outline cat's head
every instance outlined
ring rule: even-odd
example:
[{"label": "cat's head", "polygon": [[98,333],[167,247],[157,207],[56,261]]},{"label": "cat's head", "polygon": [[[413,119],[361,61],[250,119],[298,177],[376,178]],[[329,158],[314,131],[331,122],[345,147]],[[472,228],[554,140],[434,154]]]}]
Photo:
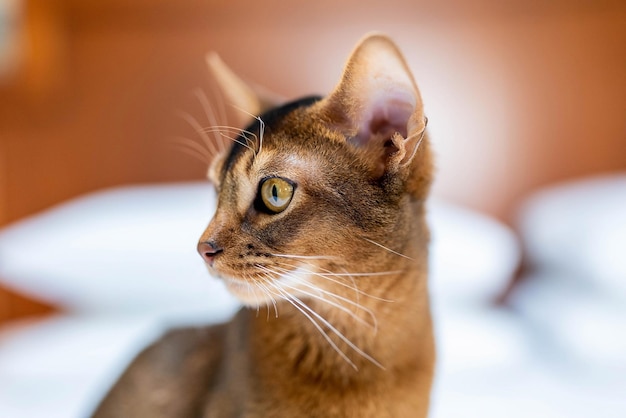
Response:
[{"label": "cat's head", "polygon": [[362,39],[349,58],[340,81],[334,91],[325,98],[309,97],[265,110],[261,109],[267,100],[256,95],[214,57],[211,66],[217,79],[225,84],[224,95],[247,114],[261,115],[235,136],[231,147],[214,159],[208,175],[218,191],[218,206],[214,217],[200,239],[198,249],[211,272],[224,280],[228,288],[243,302],[251,306],[265,305],[290,295],[307,297],[343,283],[349,284],[363,276],[371,276],[404,268],[409,257],[399,253],[414,253],[414,247],[407,241],[428,235],[415,226],[422,214],[416,213],[427,194],[431,179],[432,166],[420,93],[404,59],[395,45],[386,36],[375,34]]}]

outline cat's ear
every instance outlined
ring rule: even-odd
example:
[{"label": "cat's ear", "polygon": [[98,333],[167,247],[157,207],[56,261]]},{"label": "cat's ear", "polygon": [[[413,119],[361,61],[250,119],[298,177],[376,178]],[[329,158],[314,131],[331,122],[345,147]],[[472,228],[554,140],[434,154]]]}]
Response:
[{"label": "cat's ear", "polygon": [[340,82],[325,101],[324,108],[327,119],[346,136],[349,142],[366,150],[378,175],[388,171],[397,171],[402,167],[410,165],[424,132],[426,123],[421,96],[413,77],[399,49],[388,37],[380,34],[372,34],[367,36],[358,44],[348,60]]},{"label": "cat's ear", "polygon": [[222,94],[227,105],[232,105],[234,111],[230,112],[235,119],[235,126],[241,128],[247,126],[254,117],[285,102],[283,98],[276,94],[271,92],[263,87],[246,83],[231,70],[222,60],[216,52],[209,52],[206,57],[206,61],[211,75],[217,84]]}]

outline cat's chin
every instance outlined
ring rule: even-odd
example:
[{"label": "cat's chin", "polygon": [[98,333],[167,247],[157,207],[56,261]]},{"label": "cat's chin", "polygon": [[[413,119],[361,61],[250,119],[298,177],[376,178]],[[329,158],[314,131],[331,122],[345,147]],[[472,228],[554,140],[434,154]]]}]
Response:
[{"label": "cat's chin", "polygon": [[309,282],[309,274],[299,267],[292,272],[278,276],[272,283],[268,283],[257,280],[251,281],[220,275],[219,276],[226,286],[229,292],[235,296],[240,302],[246,306],[255,308],[265,306],[270,306],[287,297],[306,298],[307,293],[305,289],[307,288],[307,284],[301,285]]},{"label": "cat's chin", "polygon": [[268,292],[263,290],[258,286],[243,280],[231,278],[222,278],[229,292],[235,296],[240,302],[246,306],[255,308],[257,307],[269,305],[272,301],[272,297]]}]

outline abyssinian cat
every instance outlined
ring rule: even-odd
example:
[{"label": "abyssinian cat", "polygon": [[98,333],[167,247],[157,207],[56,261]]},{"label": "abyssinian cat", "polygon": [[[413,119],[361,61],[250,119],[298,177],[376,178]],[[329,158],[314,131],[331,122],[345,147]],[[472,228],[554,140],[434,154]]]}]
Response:
[{"label": "abyssinian cat", "polygon": [[218,192],[217,211],[199,240],[198,249],[210,272],[221,280],[246,306],[228,323],[212,327],[174,330],[140,354],[96,410],[95,417],[360,417],[426,417],[434,365],[434,347],[427,289],[427,258],[429,234],[425,219],[425,205],[433,169],[421,97],[407,64],[394,43],[382,34],[370,34],[361,41],[350,56],[338,86],[325,98],[311,97],[270,108],[215,57],[208,61],[229,100],[250,114],[259,115],[243,130],[239,130],[231,147],[215,158],[208,173]]}]

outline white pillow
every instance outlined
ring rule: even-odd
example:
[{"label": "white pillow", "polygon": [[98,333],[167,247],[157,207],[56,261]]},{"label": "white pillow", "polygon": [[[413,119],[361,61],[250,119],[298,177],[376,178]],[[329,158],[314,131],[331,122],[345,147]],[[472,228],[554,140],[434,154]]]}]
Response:
[{"label": "white pillow", "polygon": [[[169,316],[205,316],[231,309],[238,304],[215,279],[210,278],[195,248],[198,238],[214,213],[215,197],[212,187],[206,183],[183,183],[179,184],[125,187],[98,192],[76,199],[19,222],[0,231],[0,277],[4,284],[42,300],[50,302],[72,311],[95,312],[157,313]],[[490,298],[503,288],[517,266],[519,255],[516,240],[510,231],[495,221],[461,208],[433,201],[429,213],[433,231],[431,288],[436,297],[482,299]]]},{"label": "white pillow", "polygon": [[460,301],[473,302],[489,302],[502,292],[514,275],[520,262],[521,252],[517,237],[508,227],[492,218],[480,213],[435,199],[430,199],[428,216],[431,229],[430,264],[430,290],[435,299],[439,299],[448,304],[455,304]]},{"label": "white pillow", "polygon": [[110,316],[102,317],[81,316],[77,317],[55,316],[33,321],[23,321],[0,328],[0,417],[45,418],[74,418],[90,416],[104,395],[138,351],[160,336],[165,325],[154,318],[125,315],[121,317]]},{"label": "white pillow", "polygon": [[207,184],[177,184],[171,185],[126,187],[95,193],[69,202],[11,226],[0,234],[0,276],[8,286],[35,297],[74,311],[158,312],[170,315],[210,314],[236,303],[218,282],[209,277],[203,264],[195,249],[197,239],[212,215],[214,203],[214,193]]},{"label": "white pillow", "polygon": [[541,350],[543,355],[571,368],[574,364],[583,366],[599,374],[601,370],[616,372],[621,378],[626,370],[626,334],[623,329],[626,322],[626,303],[621,294],[609,294],[592,282],[558,271],[546,269],[527,276],[513,294],[510,303],[514,310],[534,331],[541,342]]},{"label": "white pillow", "polygon": [[530,262],[539,268],[556,270],[589,280],[609,291],[626,292],[626,173],[583,180],[547,188],[535,194],[522,206],[519,217],[519,226]]}]

